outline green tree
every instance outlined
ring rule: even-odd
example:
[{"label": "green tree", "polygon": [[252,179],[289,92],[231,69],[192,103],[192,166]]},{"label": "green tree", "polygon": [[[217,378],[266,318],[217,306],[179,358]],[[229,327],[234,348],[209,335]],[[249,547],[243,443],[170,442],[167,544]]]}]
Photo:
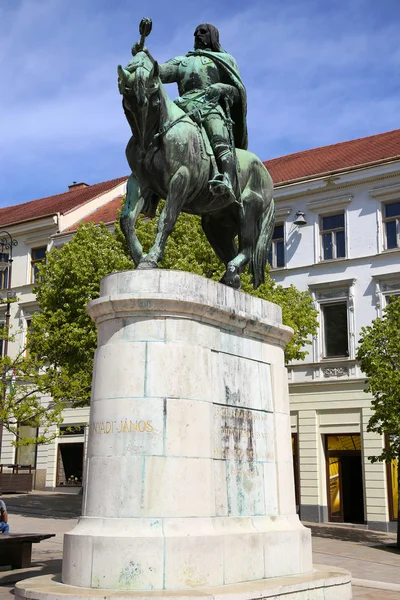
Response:
[{"label": "green tree", "polygon": [[[50,395],[45,374],[45,365],[30,355],[25,346],[14,356],[5,355],[0,358],[0,447],[3,431],[6,430],[13,435],[14,445],[18,447],[35,443],[48,443],[56,436],[53,425],[62,422],[62,411],[64,407],[62,403],[54,403],[50,398],[43,402],[43,396]],[[12,336],[4,325],[0,331],[0,338],[4,341],[13,342],[19,333]],[[30,431],[29,436],[25,434]],[[24,425],[24,429],[19,428]]]},{"label": "green tree", "polygon": [[96,344],[96,327],[86,312],[86,304],[100,295],[100,280],[109,273],[133,268],[133,263],[126,255],[122,245],[104,225],[82,224],[69,242],[59,249],[52,249],[48,254],[45,264],[40,265],[40,278],[36,290],[37,299],[41,312],[33,314],[30,341],[32,352],[48,365],[44,377],[55,402],[68,403],[73,406],[84,406],[90,402],[91,383],[94,351]]},{"label": "green tree", "polygon": [[[81,225],[72,239],[61,248],[52,250],[48,255],[46,263],[40,266],[40,281],[37,287],[37,298],[41,311],[33,316],[32,348],[49,366],[46,374],[49,386],[53,385],[53,398],[77,406],[87,405],[90,401],[90,392],[94,350],[96,346],[96,328],[86,312],[86,304],[100,295],[100,279],[111,272],[133,268],[119,224],[115,224],[115,233],[110,233],[105,226]],[[199,218],[191,215],[181,214],[174,231],[169,239],[161,268],[183,270],[219,280],[224,272],[224,267],[215,255],[204,235]],[[267,275],[266,282],[255,292],[251,288],[249,275],[243,275],[243,290],[281,305],[284,323],[294,328],[295,334],[286,351],[287,360],[302,359],[306,354],[304,347],[317,331],[316,313],[308,293],[300,292],[293,286],[286,289],[278,285]],[[142,219],[137,225],[137,231],[145,252],[149,250],[155,236],[157,221]]]},{"label": "green tree", "polygon": [[[309,293],[300,291],[292,285],[287,288],[276,284],[270,276],[268,267],[265,282],[256,290],[252,288],[250,277],[247,273],[242,275],[242,291],[281,305],[283,323],[293,328],[294,336],[286,347],[285,356],[287,362],[304,359],[307,354],[306,346],[311,344],[312,338],[317,332],[318,325],[317,320],[318,313],[314,307]],[[198,216],[180,213],[173,232],[168,240],[163,261],[160,264],[160,268],[182,270],[198,274],[217,281],[221,279],[225,269],[224,265],[219,261],[205,236],[201,226],[201,220]],[[144,219],[138,221],[136,228],[137,234],[142,244],[144,252],[148,252],[153,243],[157,229],[157,219],[150,220]],[[117,221],[115,229],[115,235],[128,254],[123,234]],[[164,204],[160,203],[158,214]]]},{"label": "green tree", "polygon": [[[400,298],[392,302],[385,308],[382,318],[375,319],[370,326],[362,327],[357,356],[362,370],[368,377],[366,392],[373,394],[372,406],[374,413],[367,424],[367,431],[374,432],[386,436],[391,441],[385,447],[380,455],[368,457],[373,462],[381,461],[389,462],[400,459]],[[397,547],[400,548],[400,511],[398,511]]]}]

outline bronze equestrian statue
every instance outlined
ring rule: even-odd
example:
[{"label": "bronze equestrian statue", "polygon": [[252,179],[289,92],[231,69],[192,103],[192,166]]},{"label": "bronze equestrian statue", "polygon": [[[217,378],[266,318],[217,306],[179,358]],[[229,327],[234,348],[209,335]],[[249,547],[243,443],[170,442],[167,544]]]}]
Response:
[{"label": "bronze equestrian statue", "polygon": [[[246,92],[235,60],[220,47],[218,30],[211,24],[200,24],[195,31],[194,51],[159,65],[144,45],[145,38],[151,30],[151,20],[143,19],[140,25],[141,40],[132,47],[133,58],[125,68],[118,66],[118,85],[123,98],[123,106],[132,134],[126,149],[126,155],[132,173],[128,181],[126,202],[121,217],[121,225],[132,257],[138,269],[156,268],[162,259],[168,237],[171,233],[180,212],[201,215],[203,229],[216,254],[227,268],[220,282],[235,288],[240,288],[240,275],[248,264],[255,289],[264,281],[265,268],[274,225],[273,183],[267,170],[255,155],[247,151]],[[154,218],[160,198],[167,199],[160,215],[157,234],[153,246],[145,256],[135,232],[135,224],[140,213]],[[179,96],[173,103],[168,97],[162,83],[178,83]]]}]

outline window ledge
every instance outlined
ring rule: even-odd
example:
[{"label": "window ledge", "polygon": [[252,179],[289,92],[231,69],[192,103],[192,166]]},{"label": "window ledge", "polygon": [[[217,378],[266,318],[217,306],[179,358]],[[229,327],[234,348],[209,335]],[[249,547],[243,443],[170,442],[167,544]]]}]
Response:
[{"label": "window ledge", "polygon": [[314,265],[325,264],[329,263],[333,263],[342,262],[350,260],[348,257],[339,257],[341,258],[329,259],[322,259],[317,262],[319,263],[314,263]]},{"label": "window ledge", "polygon": [[273,268],[275,267],[270,267],[270,272],[274,272],[274,273],[287,270],[287,266],[283,266],[285,267],[279,267]]},{"label": "window ledge", "polygon": [[339,356],[335,357],[330,357],[324,358],[326,357],[321,357],[320,365],[321,363],[326,364],[331,363],[346,362],[346,363],[350,360],[355,360],[353,359],[352,359],[348,356]]},{"label": "window ledge", "polygon": [[400,247],[395,247],[397,248],[385,249],[384,249],[377,255],[382,254],[387,254],[396,253],[400,252]]}]

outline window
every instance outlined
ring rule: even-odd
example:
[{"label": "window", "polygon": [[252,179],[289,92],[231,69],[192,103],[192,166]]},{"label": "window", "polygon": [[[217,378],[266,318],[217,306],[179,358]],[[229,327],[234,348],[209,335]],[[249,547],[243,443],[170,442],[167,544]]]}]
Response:
[{"label": "window", "polygon": [[31,283],[37,283],[39,280],[38,265],[44,262],[46,257],[46,247],[42,247],[38,248],[32,249],[31,254]]},{"label": "window", "polygon": [[389,294],[391,295],[386,294],[385,297],[386,301],[386,305],[390,304],[395,301],[397,301],[400,297],[400,293]]},{"label": "window", "polygon": [[[17,454],[16,461],[19,465],[36,467],[36,453],[37,447],[35,443],[28,444],[30,445],[21,446],[17,448]],[[22,438],[28,438],[32,440],[37,437],[38,433],[37,428],[26,425],[20,425],[18,429],[19,436]]]},{"label": "window", "polygon": [[80,435],[84,435],[84,425],[62,425],[64,426],[60,426],[60,432],[63,436]]},{"label": "window", "polygon": [[299,458],[299,454],[298,433],[291,433],[292,445],[292,452],[294,473],[295,487],[295,495],[297,510],[299,509],[300,503],[300,477]]},{"label": "window", "polygon": [[273,234],[271,247],[268,256],[268,262],[272,268],[281,268],[285,266],[284,245],[284,224],[275,225]]},{"label": "window", "polygon": [[31,319],[26,319],[26,325],[25,344],[25,355],[27,359],[30,357],[29,340],[29,334],[31,327],[32,322]]},{"label": "window", "polygon": [[384,215],[383,222],[384,220],[385,238],[385,249],[391,249],[400,247],[400,201],[393,203],[384,205]]},{"label": "window", "polygon": [[321,217],[320,233],[321,243],[321,255],[323,260],[329,260],[346,257],[346,254],[344,212],[335,215],[325,216]]},{"label": "window", "polygon": [[[356,347],[354,308],[356,299],[355,288],[356,278],[341,280],[327,282],[310,283],[309,286],[315,307],[320,311],[320,325],[319,334],[313,339],[313,357],[315,363],[321,360],[338,358],[343,360],[348,358],[355,359]],[[324,377],[339,376],[350,373],[352,367],[338,367],[332,369],[325,365],[322,370]],[[333,371],[342,372],[339,374],[332,374]]]},{"label": "window", "polygon": [[321,306],[323,318],[324,348],[324,358],[345,357],[349,356],[348,332],[347,311],[347,302],[341,302],[332,304],[325,304]]},{"label": "window", "polygon": [[[8,288],[8,277],[9,269],[8,267],[1,271],[0,272],[0,289],[4,289],[3,290]],[[9,255],[4,253],[4,260],[8,260],[9,256]]]}]

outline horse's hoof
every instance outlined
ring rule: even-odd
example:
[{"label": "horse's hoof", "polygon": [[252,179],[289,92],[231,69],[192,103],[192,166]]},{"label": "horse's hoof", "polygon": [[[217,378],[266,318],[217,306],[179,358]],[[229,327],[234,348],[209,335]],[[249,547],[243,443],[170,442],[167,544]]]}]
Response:
[{"label": "horse's hoof", "polygon": [[149,259],[143,258],[140,262],[136,268],[138,270],[145,270],[154,269],[158,268],[158,265],[156,261]]},{"label": "horse's hoof", "polygon": [[226,274],[221,278],[220,283],[221,283],[228,286],[233,288],[234,289],[240,289],[241,285],[240,276],[236,274],[234,275],[228,274],[227,276]]}]

